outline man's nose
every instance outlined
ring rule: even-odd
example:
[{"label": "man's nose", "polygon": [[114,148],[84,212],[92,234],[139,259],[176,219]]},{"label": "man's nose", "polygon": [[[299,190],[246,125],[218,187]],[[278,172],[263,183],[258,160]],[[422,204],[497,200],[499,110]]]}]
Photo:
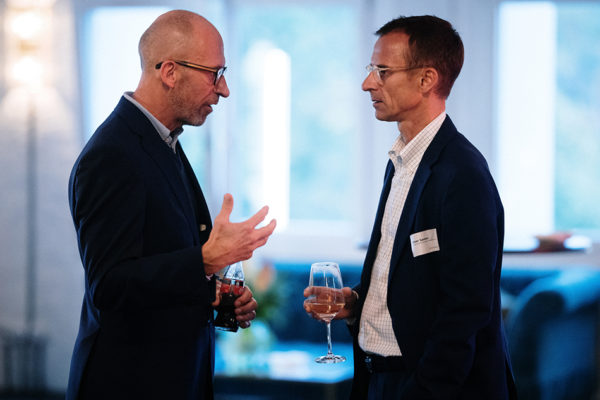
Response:
[{"label": "man's nose", "polygon": [[361,87],[363,91],[368,91],[373,90],[377,88],[377,85],[373,76],[374,72],[374,70],[367,75],[362,84]]},{"label": "man's nose", "polygon": [[227,84],[225,76],[222,76],[217,83],[215,87],[215,90],[218,95],[225,98],[229,96],[230,92]]}]

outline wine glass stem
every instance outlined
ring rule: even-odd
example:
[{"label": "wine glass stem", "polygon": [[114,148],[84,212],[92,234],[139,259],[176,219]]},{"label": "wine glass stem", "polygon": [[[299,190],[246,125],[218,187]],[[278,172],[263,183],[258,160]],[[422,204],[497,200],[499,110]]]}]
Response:
[{"label": "wine glass stem", "polygon": [[331,334],[330,322],[328,322],[326,323],[327,329],[327,337],[328,347],[328,351],[327,355],[333,355],[332,351]]}]

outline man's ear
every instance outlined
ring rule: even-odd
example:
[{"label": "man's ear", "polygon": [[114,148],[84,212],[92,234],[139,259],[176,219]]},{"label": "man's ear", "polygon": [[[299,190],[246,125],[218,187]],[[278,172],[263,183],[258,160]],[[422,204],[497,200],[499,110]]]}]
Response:
[{"label": "man's ear", "polygon": [[423,93],[433,93],[437,86],[438,85],[439,77],[437,70],[431,67],[425,67],[421,74],[420,83],[420,87]]},{"label": "man's ear", "polygon": [[161,79],[164,85],[168,86],[169,88],[173,88],[177,79],[175,63],[170,61],[163,62],[159,71]]}]

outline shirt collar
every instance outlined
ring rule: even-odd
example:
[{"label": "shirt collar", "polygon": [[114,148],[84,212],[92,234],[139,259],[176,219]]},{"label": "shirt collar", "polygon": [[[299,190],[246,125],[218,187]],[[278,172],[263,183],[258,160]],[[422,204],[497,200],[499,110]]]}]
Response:
[{"label": "shirt collar", "polygon": [[440,128],[446,116],[446,112],[443,111],[435,118],[412,139],[409,143],[405,143],[404,139],[400,133],[388,154],[396,170],[403,166],[416,170],[424,153]]},{"label": "shirt collar", "polygon": [[176,129],[172,132],[153,115],[145,108],[138,102],[133,98],[133,92],[126,92],[122,95],[133,104],[148,118],[151,123],[155,128],[164,142],[175,151],[177,141],[178,137],[183,131],[181,127]]}]

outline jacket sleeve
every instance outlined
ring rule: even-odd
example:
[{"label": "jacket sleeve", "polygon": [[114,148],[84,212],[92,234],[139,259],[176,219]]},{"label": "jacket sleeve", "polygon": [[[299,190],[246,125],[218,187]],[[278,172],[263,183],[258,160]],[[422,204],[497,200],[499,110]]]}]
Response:
[{"label": "jacket sleeve", "polygon": [[148,256],[144,254],[145,222],[147,217],[146,192],[151,189],[146,187],[141,168],[126,155],[111,147],[88,152],[79,161],[71,174],[69,194],[72,214],[78,238],[81,257],[85,270],[86,288],[91,294],[95,307],[105,310],[148,308],[200,302],[210,302],[214,297],[214,283],[206,279],[203,266],[201,246],[191,246]]}]

